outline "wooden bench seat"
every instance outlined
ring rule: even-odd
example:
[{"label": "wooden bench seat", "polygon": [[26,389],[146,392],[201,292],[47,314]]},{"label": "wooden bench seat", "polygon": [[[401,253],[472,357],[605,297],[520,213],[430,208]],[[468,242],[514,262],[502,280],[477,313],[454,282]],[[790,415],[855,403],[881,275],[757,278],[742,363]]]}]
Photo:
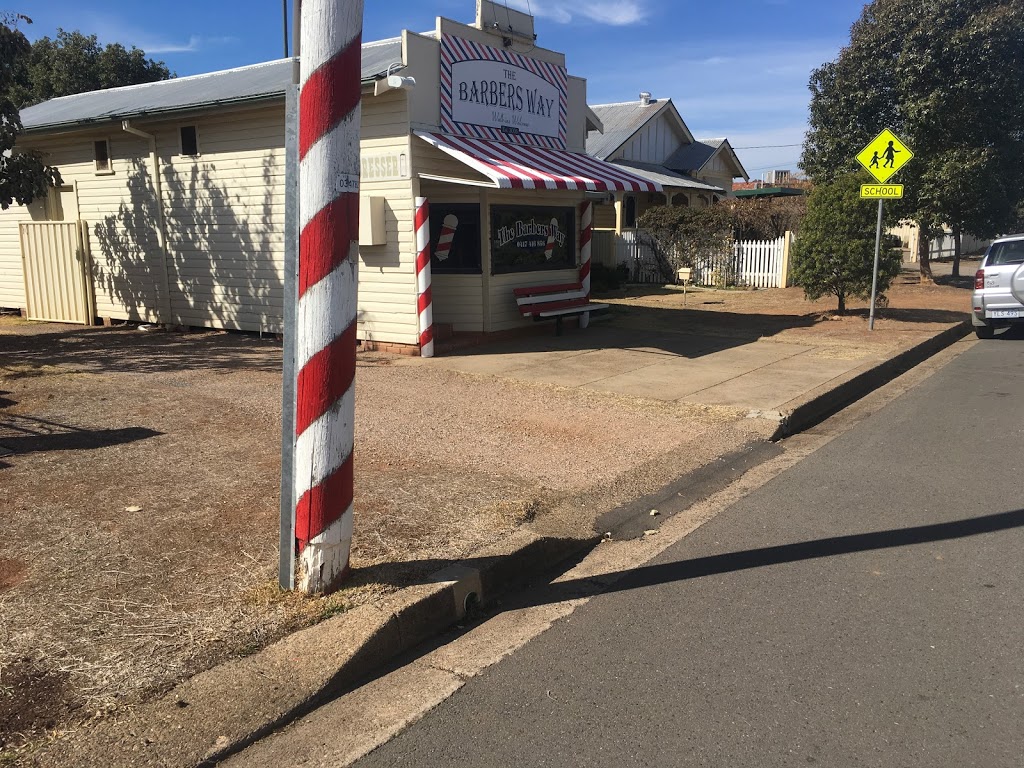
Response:
[{"label": "wooden bench seat", "polygon": [[522,287],[513,289],[518,308],[522,317],[531,317],[536,321],[554,318],[556,322],[556,335],[561,335],[561,322],[563,317],[573,315],[582,315],[609,308],[607,304],[594,303],[589,301],[580,282]]}]

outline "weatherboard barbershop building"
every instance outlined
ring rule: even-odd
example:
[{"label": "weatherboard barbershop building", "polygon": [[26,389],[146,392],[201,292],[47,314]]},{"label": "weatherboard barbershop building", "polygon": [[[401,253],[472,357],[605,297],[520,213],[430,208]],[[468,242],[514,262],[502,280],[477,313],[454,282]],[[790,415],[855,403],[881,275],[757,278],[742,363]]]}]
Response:
[{"label": "weatherboard barbershop building", "polygon": [[[419,344],[415,221],[418,198],[428,200],[434,324],[459,332],[497,332],[525,324],[512,294],[515,287],[573,282],[579,279],[581,213],[589,203],[606,204],[612,221],[620,221],[631,197],[653,202],[664,190],[659,177],[585,154],[587,135],[604,130],[600,118],[586,104],[586,80],[568,75],[563,54],[536,46],[532,16],[479,0],[473,26],[438,18],[434,31],[364,44],[362,55],[361,198],[359,258],[358,333],[360,340],[415,350]],[[290,59],[205,75],[64,97],[23,110],[23,147],[40,151],[65,180],[47,199],[0,213],[0,307],[21,308],[31,318],[89,323],[98,318],[275,332],[283,327],[285,92],[292,78]]]}]

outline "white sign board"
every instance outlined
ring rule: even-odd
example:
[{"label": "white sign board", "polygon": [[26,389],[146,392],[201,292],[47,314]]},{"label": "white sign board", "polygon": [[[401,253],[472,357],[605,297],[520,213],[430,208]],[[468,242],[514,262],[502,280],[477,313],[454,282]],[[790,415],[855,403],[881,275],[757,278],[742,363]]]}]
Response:
[{"label": "white sign board", "polygon": [[527,69],[501,62],[468,60],[452,64],[452,119],[456,122],[497,129],[506,134],[525,133],[559,139],[559,111],[561,95],[556,85],[545,80]]},{"label": "white sign board", "polygon": [[451,35],[444,35],[441,44],[441,127],[445,132],[458,135],[561,149],[565,148],[567,104],[567,74],[564,67],[509,51],[490,47]]}]

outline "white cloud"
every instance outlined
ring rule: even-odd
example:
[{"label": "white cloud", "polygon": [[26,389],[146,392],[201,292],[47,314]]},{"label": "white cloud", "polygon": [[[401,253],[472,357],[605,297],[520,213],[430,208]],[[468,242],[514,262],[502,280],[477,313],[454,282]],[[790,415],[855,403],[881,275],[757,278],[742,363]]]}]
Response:
[{"label": "white cloud", "polygon": [[571,0],[508,0],[509,5],[523,11],[532,12],[535,16],[550,19],[558,23],[566,24],[579,17],[601,24],[616,26],[624,26],[642,23],[650,14],[643,0],[620,0],[616,1],[596,0],[587,1]]},{"label": "white cloud", "polygon": [[199,51],[201,46],[201,37],[192,34],[186,44],[167,42],[154,42],[147,44],[136,44],[148,54],[183,53]]}]

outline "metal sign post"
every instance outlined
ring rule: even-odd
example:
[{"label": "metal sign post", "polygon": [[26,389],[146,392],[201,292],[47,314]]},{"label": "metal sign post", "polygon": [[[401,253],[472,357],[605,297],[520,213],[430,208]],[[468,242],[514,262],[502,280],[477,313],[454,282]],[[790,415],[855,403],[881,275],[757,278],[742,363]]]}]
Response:
[{"label": "metal sign post", "polygon": [[878,199],[878,210],[869,315],[869,330],[873,331],[876,309],[877,288],[883,220],[883,201],[887,198],[894,199],[903,197],[903,185],[889,185],[885,183],[902,168],[913,156],[913,152],[890,129],[885,129],[857,155],[857,161],[878,181],[877,185],[862,185],[860,196],[864,199]]},{"label": "metal sign post", "polygon": [[883,200],[879,199],[878,204],[878,211],[874,257],[872,283],[869,316],[869,330],[873,331],[875,317],[878,273],[879,269],[880,251],[880,247],[882,231],[883,211]]}]

